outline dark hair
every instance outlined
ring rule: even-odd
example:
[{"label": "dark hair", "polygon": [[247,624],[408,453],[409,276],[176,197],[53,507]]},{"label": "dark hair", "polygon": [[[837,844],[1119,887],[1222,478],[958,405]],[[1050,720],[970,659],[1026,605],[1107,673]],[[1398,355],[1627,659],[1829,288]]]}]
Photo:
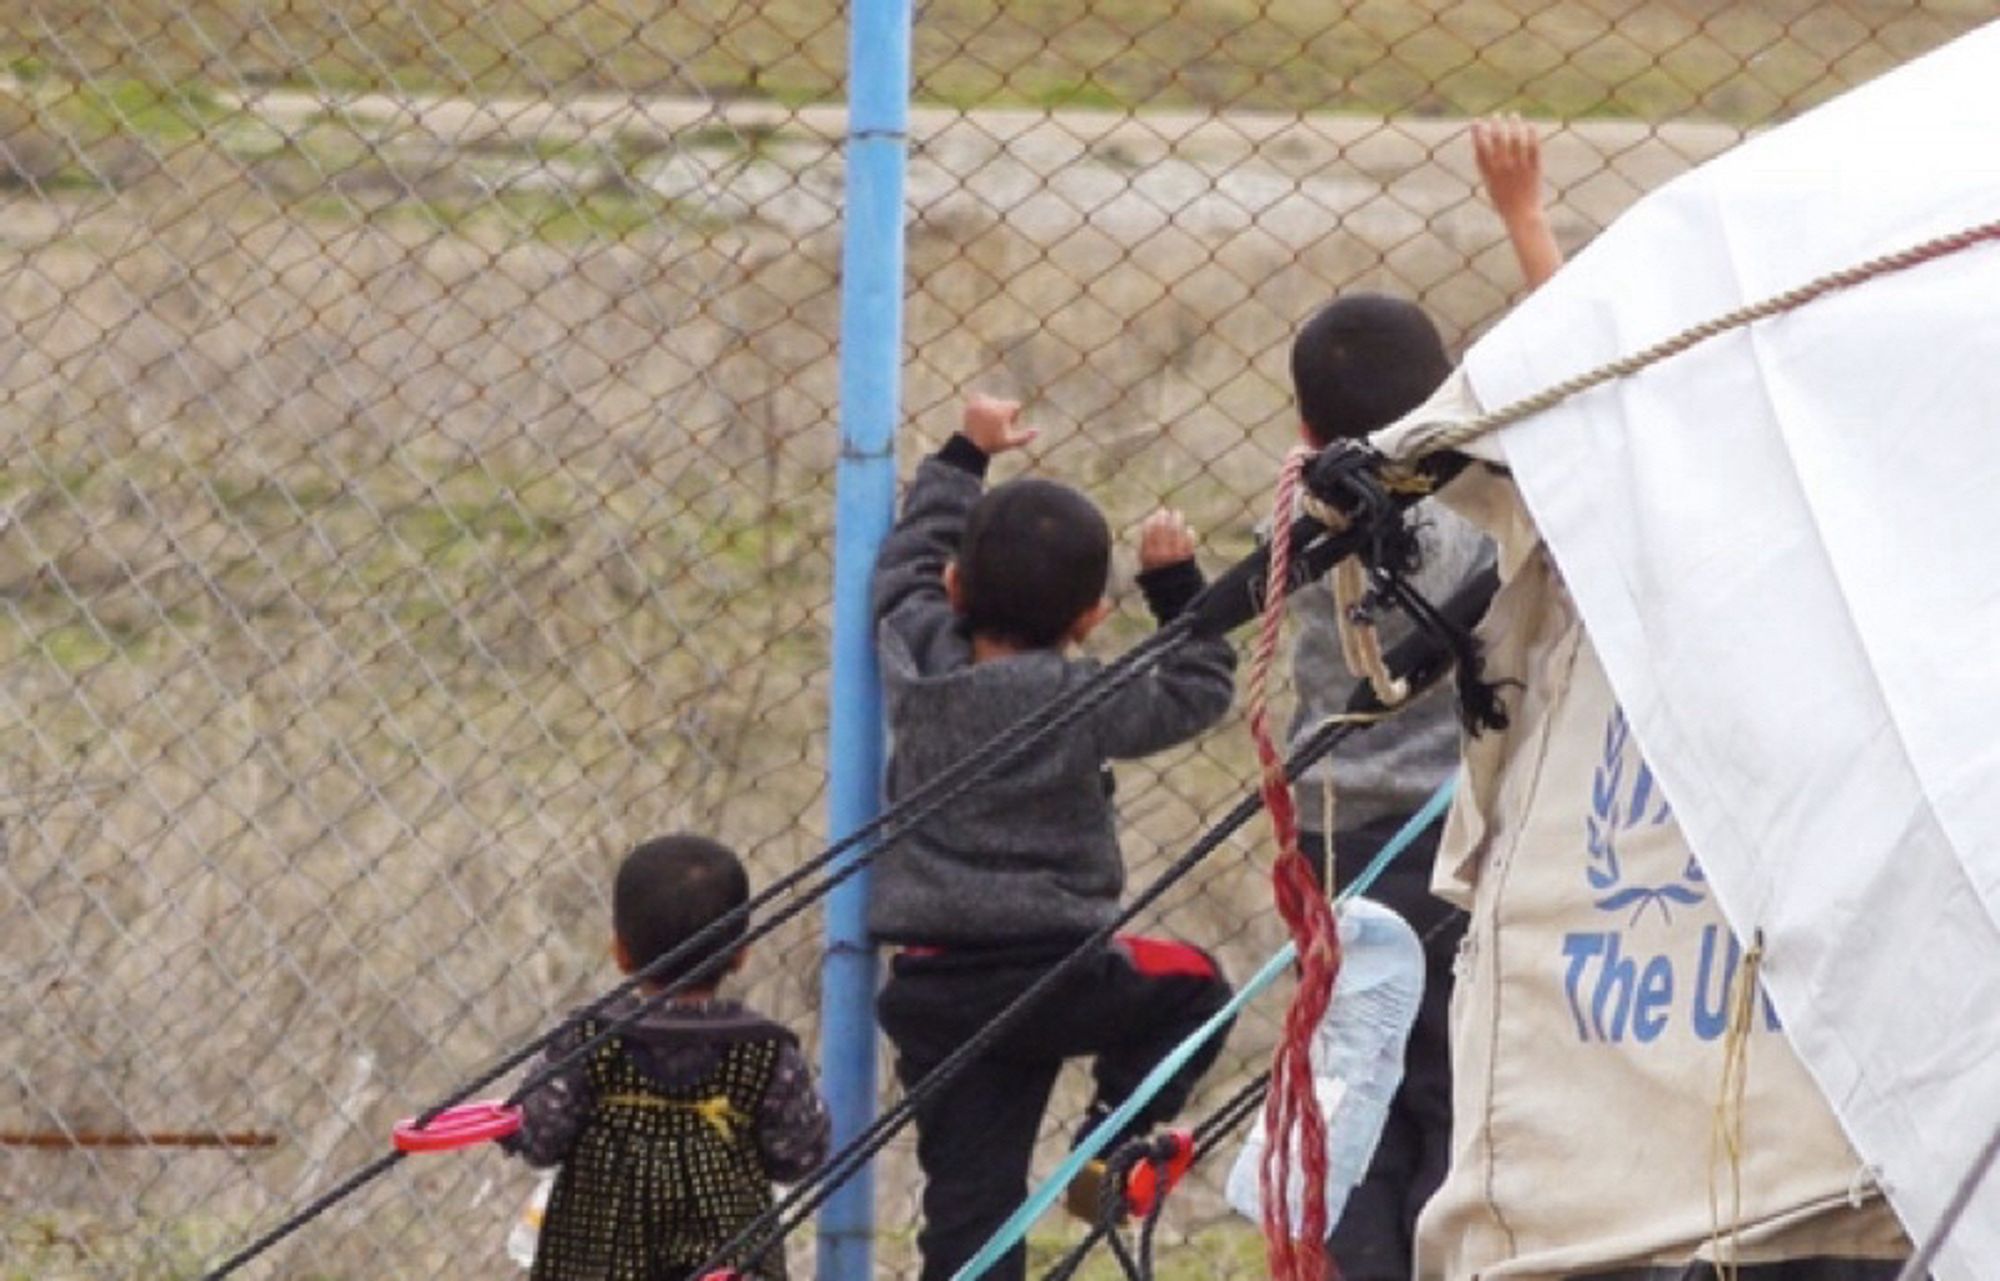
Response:
[{"label": "dark hair", "polygon": [[[689,834],[675,834],[644,842],[629,852],[619,866],[613,886],[613,925],[634,970],[645,968],[748,899],[748,877],[736,854],[712,840]],[[685,978],[695,987],[713,987],[727,972],[748,921],[742,920],[676,964],[648,977],[663,985]]]},{"label": "dark hair", "polygon": [[1381,294],[1357,293],[1339,297],[1312,316],[1296,335],[1291,352],[1291,370],[1300,418],[1308,435],[1317,446],[1360,437],[1392,423],[1421,404],[1444,382],[1451,369],[1441,338],[1427,315],[1413,303]]},{"label": "dark hair", "polygon": [[998,485],[980,498],[969,513],[957,563],[967,627],[974,634],[1036,649],[1058,646],[1076,622],[1104,596],[1109,571],[1110,535],[1106,520],[1091,501],[1073,489],[1046,479],[1023,477]]}]

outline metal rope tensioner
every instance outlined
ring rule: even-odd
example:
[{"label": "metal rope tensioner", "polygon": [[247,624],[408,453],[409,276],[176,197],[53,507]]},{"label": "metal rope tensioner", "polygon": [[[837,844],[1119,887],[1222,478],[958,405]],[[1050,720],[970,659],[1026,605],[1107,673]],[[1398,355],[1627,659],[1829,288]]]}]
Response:
[{"label": "metal rope tensioner", "polygon": [[[1463,463],[1451,455],[1425,461],[1417,471],[1403,472],[1363,443],[1341,442],[1327,447],[1307,463],[1302,477],[1310,497],[1307,514],[1297,516],[1286,533],[1290,547],[1289,568],[1282,588],[1287,595],[1327,574],[1338,562],[1355,553],[1373,561],[1386,556],[1395,564],[1410,564],[1416,553],[1414,536],[1403,520],[1403,511]],[[1190,609],[1195,635],[1219,638],[1259,615],[1264,607],[1270,548],[1265,545],[1222,574]]]},{"label": "metal rope tensioner", "polygon": [[[1461,719],[1469,732],[1504,728],[1508,720],[1496,688],[1480,680],[1479,652],[1471,631],[1498,582],[1489,572],[1479,576],[1483,589],[1469,594],[1455,591],[1445,610],[1421,594],[1410,581],[1421,566],[1423,553],[1412,511],[1414,504],[1460,472],[1469,460],[1458,454],[1436,454],[1413,465],[1393,463],[1363,442],[1343,441],[1325,448],[1307,464],[1301,476],[1309,496],[1308,515],[1327,532],[1294,556],[1313,563],[1331,555],[1328,566],[1349,553],[1359,558],[1370,586],[1349,622],[1373,622],[1385,608],[1400,609],[1417,629],[1443,644],[1439,656],[1457,670]],[[1384,709],[1364,683],[1352,711]],[[1416,687],[1421,688],[1441,672],[1422,672]]]}]

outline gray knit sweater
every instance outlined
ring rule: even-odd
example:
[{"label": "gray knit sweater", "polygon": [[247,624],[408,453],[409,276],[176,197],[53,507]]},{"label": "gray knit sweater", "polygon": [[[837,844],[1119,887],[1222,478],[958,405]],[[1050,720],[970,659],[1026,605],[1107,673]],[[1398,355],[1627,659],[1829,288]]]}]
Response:
[{"label": "gray knit sweater", "polygon": [[[869,926],[884,942],[993,945],[1075,939],[1114,918],[1124,884],[1108,761],[1146,756],[1190,739],[1222,718],[1232,700],[1234,652],[1225,640],[1188,640],[1171,649],[1145,674],[1079,721],[974,788],[878,857],[873,870]],[[967,513],[982,491],[985,457],[960,436],[920,465],[875,570],[874,602],[891,745],[887,792],[891,803],[913,791],[1022,718],[1085,684],[1100,664],[1045,649],[973,664],[971,645],[945,595],[941,573],[958,546]],[[1202,587],[1199,572],[1190,561],[1142,576],[1141,585],[1161,622],[1176,612]]]},{"label": "gray knit sweater", "polygon": [[[1302,829],[1322,831],[1328,787],[1335,790],[1334,828],[1347,833],[1374,822],[1411,815],[1458,765],[1460,745],[1455,696],[1447,679],[1389,719],[1349,736],[1294,784]],[[1298,700],[1291,738],[1298,743],[1327,716],[1344,710],[1360,682],[1348,672],[1342,656],[1330,576],[1295,593],[1291,605],[1298,634],[1294,651],[1294,674]],[[1478,528],[1438,503],[1426,501],[1419,508],[1418,537],[1422,561],[1412,585],[1430,601],[1439,602],[1494,561],[1492,546]],[[1386,649],[1410,633],[1411,624],[1398,612],[1384,619],[1380,636]]]}]

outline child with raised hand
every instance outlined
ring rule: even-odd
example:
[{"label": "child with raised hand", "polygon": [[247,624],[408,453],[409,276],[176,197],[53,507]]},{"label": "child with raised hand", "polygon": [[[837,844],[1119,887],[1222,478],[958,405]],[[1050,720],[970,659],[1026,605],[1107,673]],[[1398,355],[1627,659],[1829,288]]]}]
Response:
[{"label": "child with raised hand", "polygon": [[1487,197],[1502,220],[1529,291],[1539,287],[1559,269],[1563,257],[1550,229],[1543,198],[1543,178],[1540,137],[1536,128],[1513,113],[1475,121],[1471,131],[1475,160]]},{"label": "child with raised hand", "polygon": [[[1189,639],[1165,652],[1151,669],[1072,726],[970,789],[875,861],[869,921],[877,938],[898,946],[878,1008],[906,1088],[975,1035],[1035,980],[1116,915],[1124,883],[1109,762],[1148,755],[1191,739],[1223,717],[1233,697],[1234,650],[1221,639]],[[1073,652],[1108,614],[1109,528],[1096,506],[1070,487],[1029,476],[984,489],[988,460],[1034,440],[1014,402],[971,396],[958,433],[919,466],[875,571],[875,609],[892,748],[887,791],[892,801],[915,790],[1018,721],[1088,682],[1099,665]],[[1025,1198],[1032,1151],[1050,1092],[1065,1058],[1092,1056],[1095,1091],[1082,1133],[1102,1122],[1170,1049],[1227,1002],[1230,990],[1210,956],[1186,943],[1128,936],[1100,950],[916,1111],[917,1155],[925,1180],[920,1248],[924,1281],[949,1278]],[[1192,534],[1177,513],[1155,512],[1140,529],[1138,586],[1159,623],[1175,618],[1203,588]],[[1122,1140],[1174,1115],[1221,1048],[1217,1037],[1138,1114]],[[1025,1251],[1017,1245],[988,1275],[1007,1281],[1025,1275]]]},{"label": "child with raised hand", "polygon": [[[625,1017],[634,1021],[525,1097],[522,1127],[502,1145],[535,1166],[561,1165],[545,1211],[531,1274],[533,1281],[602,1281],[606,1278],[680,1279],[773,1204],[772,1183],[801,1179],[825,1161],[830,1121],[794,1035],[735,1001],[717,997],[719,983],[745,963],[741,923],[731,934],[685,963],[667,967],[600,1012],[567,1022],[530,1071],[561,1059]],[[747,901],[748,877],[734,853],[710,839],[682,834],[647,841],[626,854],[613,883],[613,957],[627,974],[644,969]],[[765,1281],[783,1281],[786,1269],[781,1246],[743,1269]],[[684,977],[690,984],[662,1004],[657,994]]]},{"label": "child with raised hand", "polygon": [[[1352,1191],[1329,1243],[1345,1281],[1405,1281],[1412,1275],[1418,1214],[1445,1177],[1450,1156],[1452,1105],[1448,1018],[1453,966],[1466,918],[1430,892],[1431,866],[1440,835],[1435,825],[1385,870],[1369,895],[1404,916],[1425,943],[1426,987],[1405,1051],[1403,1074],[1365,1178]],[[1301,436],[1314,447],[1364,438],[1422,404],[1448,376],[1453,365],[1434,323],[1415,302],[1355,291],[1331,300],[1302,326],[1291,350],[1291,364]],[[1394,717],[1338,746],[1295,784],[1303,850],[1317,869],[1331,863],[1336,885],[1351,881],[1459,763],[1459,726],[1452,692],[1442,684],[1400,709]],[[1509,235],[1524,280],[1531,290],[1550,278],[1563,261],[1544,209],[1540,141],[1534,126],[1506,115],[1476,122],[1470,134],[1482,186]],[[1295,742],[1347,706],[1358,680],[1345,669],[1333,596],[1323,584],[1294,595]],[[1476,527],[1437,502],[1423,502],[1417,532],[1423,562],[1413,584],[1429,600],[1441,601],[1492,563],[1491,546]],[[1383,644],[1394,645],[1407,633],[1407,623],[1392,617],[1382,625]]]}]

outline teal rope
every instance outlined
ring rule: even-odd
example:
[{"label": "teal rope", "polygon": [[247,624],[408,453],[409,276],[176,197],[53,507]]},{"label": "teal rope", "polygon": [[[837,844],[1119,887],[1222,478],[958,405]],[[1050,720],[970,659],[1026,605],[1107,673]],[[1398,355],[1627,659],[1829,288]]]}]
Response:
[{"label": "teal rope", "polygon": [[[1194,1054],[1232,1020],[1248,1002],[1290,968],[1297,951],[1289,940],[1236,992],[1229,1003],[1186,1038],[1147,1075],[1130,1097],[1094,1128],[1055,1171],[996,1231],[979,1252],[956,1272],[951,1281],[972,1281],[980,1277],[1017,1243],[1063,1191],[1087,1162],[1094,1158],[1168,1082]],[[1455,777],[1443,782],[1415,815],[1388,841],[1353,882],[1338,892],[1338,903],[1368,890],[1392,860],[1443,814],[1455,791]]]}]

